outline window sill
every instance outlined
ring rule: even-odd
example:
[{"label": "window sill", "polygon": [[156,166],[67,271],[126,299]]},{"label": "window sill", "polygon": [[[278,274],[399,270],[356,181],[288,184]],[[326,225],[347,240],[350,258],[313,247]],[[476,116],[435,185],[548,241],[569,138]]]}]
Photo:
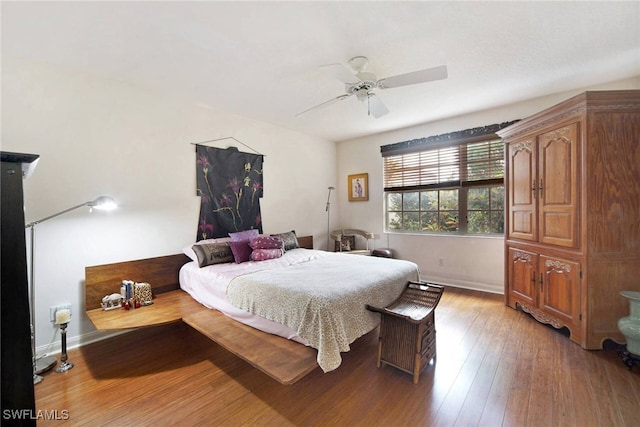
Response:
[{"label": "window sill", "polygon": [[413,236],[436,237],[466,238],[494,239],[504,240],[505,238],[504,234],[465,234],[443,233],[423,233],[407,231],[406,232],[400,231],[385,231],[384,233],[389,235],[402,236]]}]

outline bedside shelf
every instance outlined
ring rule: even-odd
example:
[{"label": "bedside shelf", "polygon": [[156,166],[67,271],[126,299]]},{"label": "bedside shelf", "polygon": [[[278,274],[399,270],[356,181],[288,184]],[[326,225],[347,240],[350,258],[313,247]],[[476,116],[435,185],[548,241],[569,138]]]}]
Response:
[{"label": "bedside shelf", "polygon": [[135,309],[126,310],[122,309],[117,309],[105,311],[102,309],[94,309],[86,311],[86,314],[98,330],[118,330],[160,325],[177,321],[181,321],[184,317],[194,313],[203,309],[203,306],[182,290],[176,290],[158,294],[153,300],[153,304]]}]

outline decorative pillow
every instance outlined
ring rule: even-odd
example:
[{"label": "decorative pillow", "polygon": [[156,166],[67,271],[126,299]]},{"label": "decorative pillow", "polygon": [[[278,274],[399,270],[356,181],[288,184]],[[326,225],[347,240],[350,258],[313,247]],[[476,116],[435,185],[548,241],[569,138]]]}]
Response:
[{"label": "decorative pillow", "polygon": [[198,258],[196,254],[193,249],[193,245],[197,245],[228,242],[231,240],[229,237],[224,237],[222,238],[217,238],[211,239],[201,240],[192,245],[187,246],[183,248],[183,253],[189,257],[193,261],[198,262]]},{"label": "decorative pillow", "polygon": [[261,261],[278,258],[282,256],[284,252],[283,249],[278,248],[278,249],[273,248],[271,249],[254,249],[251,255],[251,260],[256,261]]},{"label": "decorative pillow", "polygon": [[192,248],[196,255],[199,267],[202,267],[215,264],[233,262],[235,259],[228,242],[223,243],[195,244]]},{"label": "decorative pillow", "polygon": [[287,251],[301,247],[300,246],[294,229],[291,231],[286,233],[274,234],[270,236],[277,236],[281,238],[284,242],[284,250]]},{"label": "decorative pillow", "polygon": [[342,241],[336,241],[335,244],[335,250],[336,252],[347,251],[355,250],[355,235],[342,235],[341,240]]},{"label": "decorative pillow", "polygon": [[270,236],[262,235],[257,237],[250,240],[250,245],[254,250],[259,249],[284,249],[284,241],[278,236]]},{"label": "decorative pillow", "polygon": [[252,249],[249,245],[249,240],[245,240],[241,241],[230,241],[229,245],[233,254],[234,261],[237,263],[242,263],[250,260],[252,251]]},{"label": "decorative pillow", "polygon": [[229,233],[229,237],[230,237],[232,242],[235,242],[247,240],[251,240],[251,239],[259,236],[259,231],[256,229],[249,229],[251,230],[247,230],[234,233]]}]

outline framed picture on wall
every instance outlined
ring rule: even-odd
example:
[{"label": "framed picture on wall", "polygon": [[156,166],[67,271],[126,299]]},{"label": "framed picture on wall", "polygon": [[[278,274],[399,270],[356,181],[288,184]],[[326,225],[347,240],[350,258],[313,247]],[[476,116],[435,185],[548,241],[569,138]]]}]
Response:
[{"label": "framed picture on wall", "polygon": [[361,174],[348,175],[349,201],[368,201],[368,173],[361,173]]}]

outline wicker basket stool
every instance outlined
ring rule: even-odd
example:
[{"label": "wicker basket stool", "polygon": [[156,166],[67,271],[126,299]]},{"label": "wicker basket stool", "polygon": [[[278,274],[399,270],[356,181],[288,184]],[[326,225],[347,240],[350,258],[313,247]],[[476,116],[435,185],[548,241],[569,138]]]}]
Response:
[{"label": "wicker basket stool", "polygon": [[367,309],[381,313],[377,366],[381,367],[382,363],[390,365],[413,375],[413,383],[418,383],[420,373],[429,362],[436,357],[435,323],[434,312],[444,290],[444,286],[425,282],[409,281],[403,293],[391,304],[383,308],[367,305]]}]

